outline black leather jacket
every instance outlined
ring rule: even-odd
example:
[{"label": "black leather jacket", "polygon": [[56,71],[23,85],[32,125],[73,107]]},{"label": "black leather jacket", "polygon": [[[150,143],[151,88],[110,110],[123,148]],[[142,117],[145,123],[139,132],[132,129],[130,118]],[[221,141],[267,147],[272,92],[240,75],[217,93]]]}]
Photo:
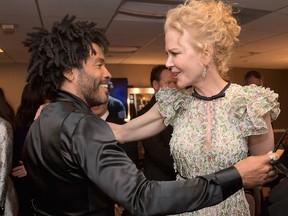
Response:
[{"label": "black leather jacket", "polygon": [[134,215],[150,215],[169,214],[195,210],[210,205],[217,204],[241,188],[242,184],[241,178],[234,166],[218,173],[185,181],[174,181],[166,182],[148,181],[119,146],[112,131],[107,123],[93,114],[84,102],[75,96],[66,92],[60,91],[56,100],[48,105],[42,112],[39,118],[33,123],[27,136],[23,152],[24,162],[35,191],[34,195],[37,207],[48,214],[53,215],[93,215],[102,216],[113,215],[113,207],[112,200],[122,205]]}]

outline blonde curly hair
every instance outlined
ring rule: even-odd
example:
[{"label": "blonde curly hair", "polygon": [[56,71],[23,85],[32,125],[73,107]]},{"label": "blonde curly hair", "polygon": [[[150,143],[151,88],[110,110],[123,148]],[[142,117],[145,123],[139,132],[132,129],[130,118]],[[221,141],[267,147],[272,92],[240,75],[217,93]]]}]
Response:
[{"label": "blonde curly hair", "polygon": [[213,60],[220,75],[223,79],[227,79],[227,76],[229,68],[229,64],[235,43],[239,41],[237,37],[240,33],[241,28],[232,14],[232,7],[220,1],[214,0],[189,0],[175,8],[168,11],[164,28],[165,32],[170,28],[173,28],[180,32],[182,36],[185,28],[196,40],[191,44],[196,48],[205,51],[207,44],[211,44],[214,49],[214,53]]}]

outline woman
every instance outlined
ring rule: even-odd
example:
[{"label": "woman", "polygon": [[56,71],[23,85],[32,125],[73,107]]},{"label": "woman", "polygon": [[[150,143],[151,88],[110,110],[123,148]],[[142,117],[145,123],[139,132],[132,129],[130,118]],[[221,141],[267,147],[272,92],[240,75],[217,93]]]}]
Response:
[{"label": "woman", "polygon": [[18,213],[18,202],[16,192],[12,181],[10,177],[10,173],[12,165],[13,133],[12,125],[14,118],[14,112],[12,108],[6,99],[3,91],[0,87],[0,215],[11,216],[16,216]]},{"label": "woman", "polygon": [[[227,82],[228,65],[234,45],[240,32],[240,28],[232,16],[231,7],[221,2],[191,0],[168,12],[165,27],[165,40],[168,57],[166,65],[172,72],[177,79],[178,87],[186,90],[162,89],[156,96],[158,101],[152,109],[144,115],[131,121],[123,126],[112,126],[116,137],[121,143],[150,136],[159,132],[170,123],[174,129],[170,145],[171,153],[174,159],[175,167],[178,173],[177,179],[185,179],[217,171],[234,164],[248,155],[248,150],[251,155],[261,155],[273,150],[274,140],[271,121],[276,119],[280,112],[277,100],[278,95],[268,89],[254,86],[241,86]],[[249,208],[243,189],[218,205],[182,215],[246,215],[250,215]]]},{"label": "woman", "polygon": [[41,91],[40,92],[41,86],[32,86],[31,84],[27,83],[24,87],[21,98],[21,102],[16,113],[15,121],[15,125],[13,145],[13,168],[11,174],[14,178],[14,182],[16,190],[18,195],[19,201],[19,216],[28,216],[33,214],[31,207],[30,200],[32,196],[31,192],[32,190],[27,178],[27,172],[23,164],[22,159],[22,151],[25,139],[29,129],[34,120],[34,117],[40,105],[45,103],[45,101]]}]

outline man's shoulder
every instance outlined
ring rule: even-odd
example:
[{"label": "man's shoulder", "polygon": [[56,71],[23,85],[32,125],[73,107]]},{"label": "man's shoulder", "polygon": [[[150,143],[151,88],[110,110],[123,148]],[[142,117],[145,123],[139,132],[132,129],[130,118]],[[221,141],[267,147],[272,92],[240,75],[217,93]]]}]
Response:
[{"label": "man's shoulder", "polygon": [[118,112],[120,110],[126,110],[124,105],[121,100],[118,99],[111,96],[109,96],[108,107],[109,112]]},{"label": "man's shoulder", "polygon": [[109,96],[109,102],[107,102],[111,105],[116,106],[114,105],[119,105],[124,106],[121,100],[118,99],[111,96]]}]

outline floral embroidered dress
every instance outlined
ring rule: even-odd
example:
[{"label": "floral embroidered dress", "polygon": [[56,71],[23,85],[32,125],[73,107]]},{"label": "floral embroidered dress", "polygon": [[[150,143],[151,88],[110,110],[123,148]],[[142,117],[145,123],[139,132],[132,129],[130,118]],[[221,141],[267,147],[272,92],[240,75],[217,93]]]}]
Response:
[{"label": "floral embroidered dress", "polygon": [[[240,160],[247,157],[248,151],[248,136],[263,134],[268,131],[263,115],[269,112],[272,120],[276,119],[280,112],[278,100],[278,95],[269,89],[255,86],[242,86],[228,83],[222,92],[222,96],[209,100],[199,97],[192,96],[193,90],[191,89],[181,91],[169,88],[164,88],[160,90],[156,96],[159,104],[159,111],[165,118],[165,125],[171,124],[174,129],[170,144],[171,153],[174,159],[174,166],[178,173],[177,179],[190,178],[215,172],[231,166]],[[244,190],[242,189],[221,203],[215,206],[205,208],[191,213],[185,213],[180,215],[207,216],[229,216],[233,215],[238,216],[250,216],[249,206],[245,198]]]}]

